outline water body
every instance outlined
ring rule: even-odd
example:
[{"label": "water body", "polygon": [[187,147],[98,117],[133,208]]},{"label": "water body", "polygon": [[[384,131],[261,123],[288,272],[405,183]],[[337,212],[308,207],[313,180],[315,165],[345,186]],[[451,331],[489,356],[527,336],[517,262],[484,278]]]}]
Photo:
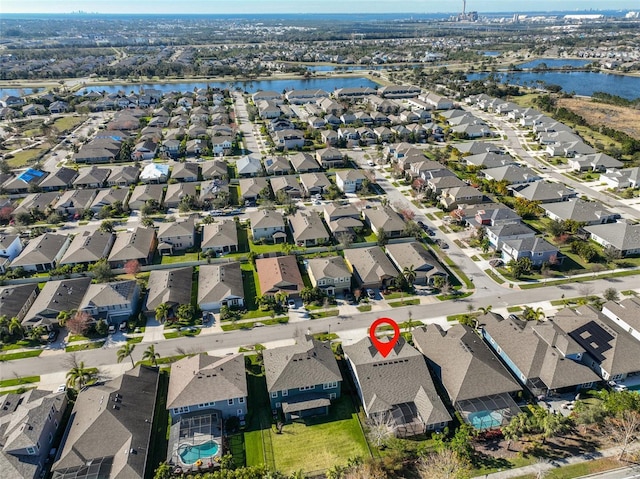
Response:
[{"label": "water body", "polygon": [[581,67],[593,63],[594,60],[576,59],[547,59],[543,58],[527,62],[519,65],[520,68],[527,69],[535,68],[544,63],[547,67],[552,69],[556,68],[571,67]]},{"label": "water body", "polygon": [[492,57],[497,57],[499,56],[501,52],[497,51],[485,51],[481,53],[483,56]]},{"label": "water body", "polygon": [[262,90],[272,90],[279,91],[297,89],[320,89],[330,92],[338,88],[367,87],[376,88],[377,84],[369,79],[362,77],[334,77],[336,78],[266,80],[239,82],[201,82],[164,83],[124,84],[87,86],[78,91],[79,96],[93,91],[100,92],[115,93],[123,91],[128,93],[132,91],[137,92],[142,89],[156,89],[165,93],[175,91],[192,91],[197,88],[224,88],[234,89],[238,87],[249,93],[253,93]]},{"label": "water body", "polygon": [[[580,72],[555,71],[551,72],[520,72],[500,73],[494,74],[502,83],[506,83],[524,86],[536,86],[539,81],[548,84],[560,85],[564,92],[574,92],[579,95],[590,96],[595,92],[599,91],[622,97],[630,100],[640,97],[640,77],[636,77],[593,72]],[[487,78],[489,73],[466,74],[469,81]]]},{"label": "water body", "polygon": [[387,68],[392,69],[394,66],[384,66],[380,65],[370,66],[363,66],[347,65],[340,67],[335,66],[331,65],[301,65],[310,71],[317,72],[349,71],[376,70],[381,70]]}]

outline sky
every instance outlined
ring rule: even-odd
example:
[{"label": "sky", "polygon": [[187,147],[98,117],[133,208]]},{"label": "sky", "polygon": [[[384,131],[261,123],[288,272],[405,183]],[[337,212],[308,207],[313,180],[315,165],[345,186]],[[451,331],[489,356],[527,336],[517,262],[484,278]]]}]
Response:
[{"label": "sky", "polygon": [[[454,0],[446,2],[439,0],[414,0],[410,2],[400,2],[396,0],[325,0],[193,0],[186,2],[177,2],[173,0],[43,0],[0,0],[0,14],[5,13],[67,13],[77,11],[104,13],[200,13],[204,14],[253,13],[392,13],[422,13],[455,12],[462,10],[462,0]],[[478,12],[568,10],[607,9],[640,10],[639,0],[520,0],[516,2],[512,0],[467,0],[467,11],[477,10]]]}]

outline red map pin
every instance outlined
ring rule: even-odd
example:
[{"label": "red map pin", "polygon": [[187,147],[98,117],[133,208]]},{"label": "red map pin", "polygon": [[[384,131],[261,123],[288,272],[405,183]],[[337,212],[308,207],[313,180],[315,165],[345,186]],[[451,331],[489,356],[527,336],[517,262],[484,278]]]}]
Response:
[{"label": "red map pin", "polygon": [[[396,322],[389,318],[380,318],[373,322],[369,331],[370,339],[377,350],[385,359],[395,346],[400,336],[400,331]],[[392,338],[388,341],[380,341],[376,336],[376,329],[383,324],[389,325],[393,328],[394,334]]]}]

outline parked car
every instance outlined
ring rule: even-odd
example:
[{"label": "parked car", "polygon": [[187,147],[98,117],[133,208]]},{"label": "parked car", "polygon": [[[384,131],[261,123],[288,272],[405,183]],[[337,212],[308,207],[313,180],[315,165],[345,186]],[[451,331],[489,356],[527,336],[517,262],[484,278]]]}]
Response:
[{"label": "parked car", "polygon": [[368,298],[371,299],[375,299],[375,291],[371,289],[366,289],[366,293]]},{"label": "parked car", "polygon": [[520,318],[515,314],[509,314],[508,318],[511,320],[516,321],[516,320],[520,320]]},{"label": "parked car", "polygon": [[56,329],[55,329],[51,331],[50,331],[47,337],[47,341],[50,343],[52,343],[56,341],[58,337],[59,333],[60,332]]},{"label": "parked car", "polygon": [[116,328],[115,325],[111,324],[108,327],[108,334],[112,334],[116,332]]},{"label": "parked car", "polygon": [[287,302],[288,307],[292,309],[296,308],[296,304],[295,300],[291,299],[290,298]]},{"label": "parked car", "polygon": [[124,322],[120,323],[119,328],[120,331],[126,331],[128,326],[126,321],[122,321]]}]

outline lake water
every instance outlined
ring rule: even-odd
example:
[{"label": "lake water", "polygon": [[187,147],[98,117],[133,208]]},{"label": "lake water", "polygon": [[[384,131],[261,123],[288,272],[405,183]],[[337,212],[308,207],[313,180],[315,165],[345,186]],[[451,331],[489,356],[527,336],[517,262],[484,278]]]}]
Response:
[{"label": "lake water", "polygon": [[536,67],[543,63],[549,68],[553,69],[555,68],[559,69],[565,67],[581,67],[593,63],[593,60],[579,59],[544,59],[538,59],[524,63],[519,65],[520,68],[527,69],[535,68]]},{"label": "lake water", "polygon": [[332,65],[301,65],[310,71],[319,72],[347,71],[377,70],[381,70],[387,68],[391,69],[394,66],[390,66],[376,65],[371,66],[359,65],[361,66],[353,65],[347,65],[339,67]]},{"label": "lake water", "polygon": [[499,56],[501,52],[497,51],[486,51],[482,52],[483,55],[489,57],[495,57]]},{"label": "lake water", "polygon": [[321,78],[278,80],[265,80],[241,82],[199,82],[165,83],[124,84],[114,85],[90,86],[80,89],[78,93],[81,94],[93,91],[112,93],[122,90],[126,92],[137,92],[142,88],[150,88],[159,90],[165,93],[173,91],[192,91],[196,88],[205,88],[209,86],[213,88],[228,88],[233,89],[239,87],[248,92],[252,93],[262,90],[273,90],[278,91],[296,89],[321,89],[330,92],[338,88],[365,87],[375,88],[377,84],[369,79],[362,77],[336,77],[334,78]]},{"label": "lake water", "polygon": [[[560,85],[564,92],[574,92],[579,95],[590,96],[595,92],[599,91],[622,97],[631,100],[640,97],[640,77],[627,76],[593,72],[580,72],[555,71],[551,72],[526,72],[496,73],[496,77],[503,83],[536,87],[536,82],[541,81],[547,84]],[[467,74],[467,80],[483,79],[488,76],[488,73]]]}]

